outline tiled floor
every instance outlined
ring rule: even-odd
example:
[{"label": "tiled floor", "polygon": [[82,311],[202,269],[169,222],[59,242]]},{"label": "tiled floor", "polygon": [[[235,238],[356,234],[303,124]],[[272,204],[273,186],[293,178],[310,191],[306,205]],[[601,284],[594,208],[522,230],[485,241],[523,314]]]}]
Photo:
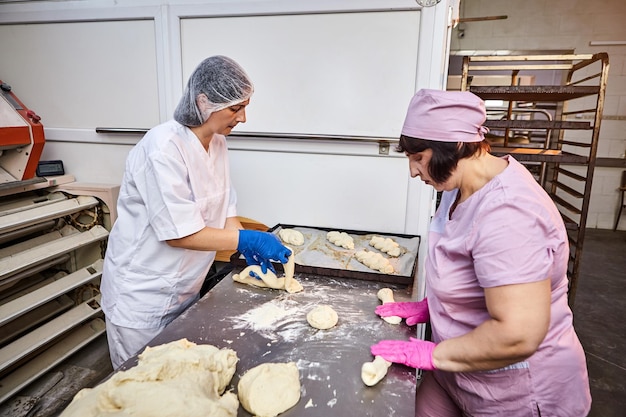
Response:
[{"label": "tiled floor", "polygon": [[574,302],[574,324],[587,356],[592,398],[592,408],[589,417],[626,417],[626,232],[596,229],[587,229],[585,239],[578,288]]},{"label": "tiled floor", "polygon": [[[589,229],[586,235],[577,294],[574,305],[574,323],[586,353],[593,401],[590,417],[626,417],[626,231],[616,232],[608,230]],[[50,377],[29,389],[17,403],[7,404],[0,407],[0,417],[56,417],[81,386],[95,384],[111,372],[105,338],[103,337],[91,345],[89,350],[69,360],[50,373]]]}]

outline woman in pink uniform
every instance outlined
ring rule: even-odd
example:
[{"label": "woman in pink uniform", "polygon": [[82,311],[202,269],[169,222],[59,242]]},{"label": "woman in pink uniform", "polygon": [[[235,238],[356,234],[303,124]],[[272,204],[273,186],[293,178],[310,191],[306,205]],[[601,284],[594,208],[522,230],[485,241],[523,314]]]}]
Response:
[{"label": "woman in pink uniform", "polygon": [[418,302],[390,303],[378,307],[376,311],[382,317],[394,315],[404,317],[409,325],[431,321],[432,340],[384,340],[371,347],[371,354],[426,371],[417,393],[416,416],[587,416],[591,403],[585,355],[574,329],[567,298],[568,284],[567,271],[569,250],[567,234],[560,214],[551,199],[526,169],[510,155],[501,158],[490,155],[488,143],[484,140],[486,112],[484,102],[472,93],[419,90],[410,103],[398,148],[408,156],[410,173],[443,193],[429,233],[426,267],[426,298]]}]

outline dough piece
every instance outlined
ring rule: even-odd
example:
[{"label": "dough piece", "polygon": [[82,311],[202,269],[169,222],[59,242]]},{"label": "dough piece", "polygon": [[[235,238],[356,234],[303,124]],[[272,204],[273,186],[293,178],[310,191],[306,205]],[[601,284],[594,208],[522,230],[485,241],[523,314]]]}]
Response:
[{"label": "dough piece", "polygon": [[372,269],[377,270],[381,272],[386,274],[390,274],[394,272],[394,268],[386,258],[379,253],[365,250],[361,250],[356,252],[355,256],[358,261],[362,263],[366,266]]},{"label": "dough piece", "polygon": [[278,233],[279,236],[284,243],[292,245],[300,246],[304,244],[304,235],[300,231],[293,229],[281,229]]},{"label": "dough piece", "polygon": [[319,305],[308,312],[307,316],[307,320],[310,325],[315,328],[324,330],[329,329],[333,327],[337,324],[338,320],[338,315],[332,307],[328,305]]},{"label": "dough piece", "polygon": [[398,243],[390,238],[386,238],[379,236],[373,236],[370,241],[369,244],[379,250],[393,257],[399,257],[401,253],[401,249]]},{"label": "dough piece", "polygon": [[294,362],[287,363],[264,363],[249,370],[241,377],[238,386],[238,395],[242,406],[253,415],[259,417],[273,417],[293,407],[300,399],[300,387],[299,370]]},{"label": "dough piece", "polygon": [[354,249],[354,241],[352,237],[345,232],[333,231],[327,232],[327,240],[337,246],[342,247],[346,249]]},{"label": "dough piece", "polygon": [[[269,268],[266,274],[262,273],[261,267],[257,265],[252,265],[247,267],[238,274],[233,274],[233,280],[242,283],[258,287],[264,288],[283,289],[290,293],[294,293],[302,291],[303,289],[302,285],[296,280],[293,277],[295,269],[295,263],[293,251],[289,258],[287,263],[283,266],[285,273],[284,277],[278,278]],[[260,279],[250,276],[250,270],[262,278]]]},{"label": "dough piece", "polygon": [[[387,303],[391,303],[395,302],[391,288],[383,288],[378,291],[377,296],[380,301],[384,304]],[[391,324],[398,324],[401,322],[402,318],[398,316],[390,316],[386,317],[382,317],[385,321]]]},{"label": "dough piece", "polygon": [[388,369],[392,363],[379,356],[375,356],[375,360],[371,362],[367,362],[362,365],[361,376],[363,382],[368,386],[373,386],[385,377]]},{"label": "dough piece", "polygon": [[235,372],[238,359],[235,351],[228,349],[220,349],[211,345],[197,345],[184,338],[170,343],[154,347],[147,347],[139,357],[137,366],[114,374],[111,378],[94,388],[86,388],[78,392],[70,404],[62,413],[61,417],[101,417],[114,416],[153,417],[183,415],[193,417],[215,416],[220,417],[236,417],[239,406],[237,396],[231,392],[224,392]]}]

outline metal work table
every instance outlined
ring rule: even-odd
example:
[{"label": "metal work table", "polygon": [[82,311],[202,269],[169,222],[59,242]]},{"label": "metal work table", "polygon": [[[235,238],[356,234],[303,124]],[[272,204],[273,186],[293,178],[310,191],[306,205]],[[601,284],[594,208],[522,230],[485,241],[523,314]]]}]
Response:
[{"label": "metal work table", "polygon": [[[154,346],[185,338],[199,344],[208,344],[235,350],[240,360],[230,386],[235,392],[240,378],[247,370],[266,362],[295,362],[300,370],[301,398],[297,405],[280,415],[285,417],[302,416],[414,416],[416,373],[414,369],[398,364],[391,365],[385,378],[373,387],[367,387],[360,378],[362,364],[373,360],[369,347],[381,339],[407,339],[415,334],[415,329],[402,324],[396,325],[388,324],[375,314],[374,308],[381,303],[377,298],[378,290],[385,287],[393,288],[396,301],[407,301],[409,297],[406,288],[393,284],[353,279],[336,278],[299,273],[294,276],[305,287],[301,293],[292,294],[282,291],[257,288],[233,282],[232,273],[227,276],[200,300],[174,321],[148,345]],[[329,304],[338,312],[339,322],[333,329],[319,330],[310,327],[306,320],[306,314],[317,304]],[[240,405],[238,416],[251,416]],[[133,357],[123,369],[137,362]],[[273,387],[267,386],[269,396]]]}]

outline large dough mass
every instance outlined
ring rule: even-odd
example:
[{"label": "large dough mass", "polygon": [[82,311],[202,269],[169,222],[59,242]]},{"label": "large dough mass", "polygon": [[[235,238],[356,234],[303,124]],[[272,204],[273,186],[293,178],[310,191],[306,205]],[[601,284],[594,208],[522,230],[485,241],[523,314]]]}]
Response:
[{"label": "large dough mass", "polygon": [[249,370],[243,375],[238,384],[238,395],[242,406],[253,415],[259,417],[273,417],[287,410],[297,404],[300,398],[300,389],[299,370],[294,362],[287,363],[264,363]]},{"label": "large dough mass", "polygon": [[211,345],[197,345],[185,339],[180,340],[154,347],[147,347],[139,357],[137,366],[114,374],[111,378],[94,388],[87,388],[79,391],[61,415],[63,417],[105,417],[109,416],[122,417],[128,416],[139,417],[173,417],[183,415],[187,417],[236,417],[239,403],[235,394],[231,392],[223,392],[234,374],[238,360],[235,350],[221,349]]}]

